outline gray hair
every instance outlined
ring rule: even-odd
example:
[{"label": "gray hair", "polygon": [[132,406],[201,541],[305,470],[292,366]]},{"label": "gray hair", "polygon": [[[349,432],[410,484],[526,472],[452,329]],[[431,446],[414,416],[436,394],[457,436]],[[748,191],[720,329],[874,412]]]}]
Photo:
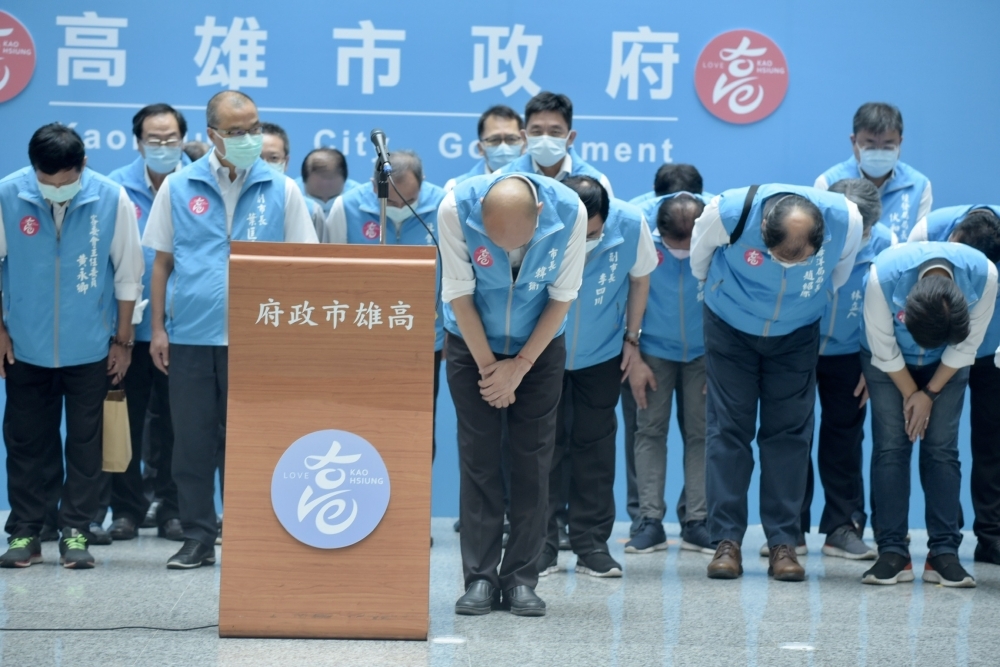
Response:
[{"label": "gray hair", "polygon": [[209,101],[206,107],[206,119],[208,127],[215,128],[219,127],[219,107],[225,102],[230,103],[233,107],[238,108],[243,106],[247,103],[255,105],[254,101],[247,94],[234,90],[225,90],[214,95]]},{"label": "gray hair", "polygon": [[855,136],[860,130],[865,130],[875,135],[880,135],[886,132],[896,130],[902,138],[903,132],[903,121],[901,113],[897,107],[888,103],[870,102],[862,105],[855,114],[853,120],[853,132]]},{"label": "gray hair", "polygon": [[[389,159],[392,166],[392,175],[399,176],[408,172],[413,174],[419,183],[423,182],[424,177],[422,163],[421,159],[415,151],[407,149],[407,150],[390,151]],[[373,174],[373,178],[377,180],[379,175],[378,164],[376,163]]]},{"label": "gray hair", "polygon": [[862,217],[864,231],[868,232],[881,217],[882,211],[882,206],[878,190],[875,185],[866,179],[843,179],[836,182],[829,187],[829,191],[842,194],[850,201],[856,204]]}]

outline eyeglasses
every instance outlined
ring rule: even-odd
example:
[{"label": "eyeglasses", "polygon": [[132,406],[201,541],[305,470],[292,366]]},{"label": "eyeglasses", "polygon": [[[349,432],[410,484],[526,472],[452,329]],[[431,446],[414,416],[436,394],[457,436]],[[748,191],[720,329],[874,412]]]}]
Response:
[{"label": "eyeglasses", "polygon": [[163,140],[152,138],[141,141],[144,146],[153,148],[158,147],[168,147],[172,148],[181,146],[182,140],[180,139],[171,139]]},{"label": "eyeglasses", "polygon": [[491,147],[499,146],[502,143],[512,146],[519,145],[522,141],[520,134],[507,134],[505,135],[494,135],[481,139],[481,142],[485,145]]},{"label": "eyeglasses", "polygon": [[244,136],[248,134],[253,135],[260,135],[262,132],[262,126],[259,122],[246,130],[239,128],[228,130],[220,130],[218,127],[208,126],[217,132],[221,136],[228,138],[235,138]]},{"label": "eyeglasses", "polygon": [[890,143],[880,144],[877,142],[871,141],[867,141],[858,145],[858,149],[869,150],[886,150],[893,151],[898,150],[899,146],[896,144]]}]

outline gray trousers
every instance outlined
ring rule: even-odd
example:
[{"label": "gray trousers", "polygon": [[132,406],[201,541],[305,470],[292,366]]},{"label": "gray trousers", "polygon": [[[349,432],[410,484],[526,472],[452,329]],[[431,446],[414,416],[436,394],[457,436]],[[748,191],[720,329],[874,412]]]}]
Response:
[{"label": "gray trousers", "polygon": [[649,518],[662,521],[666,513],[664,495],[666,476],[667,441],[673,397],[676,389],[679,411],[678,420],[684,439],[684,485],[681,491],[677,509],[679,521],[683,523],[707,520],[707,506],[705,490],[705,443],[706,421],[705,373],[704,356],[689,362],[676,362],[644,354],[643,359],[655,374],[658,390],[652,391],[647,387],[647,408],[643,411],[638,408],[628,382],[622,384],[622,405],[626,428],[625,437],[626,459],[631,448],[634,459],[639,503],[637,518]]}]

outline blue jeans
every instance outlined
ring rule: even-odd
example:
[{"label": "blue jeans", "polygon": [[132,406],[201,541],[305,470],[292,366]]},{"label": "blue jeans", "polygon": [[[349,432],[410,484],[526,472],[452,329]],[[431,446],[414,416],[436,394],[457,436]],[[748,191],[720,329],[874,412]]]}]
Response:
[{"label": "blue jeans", "polygon": [[[908,530],[912,444],[906,434],[902,395],[888,374],[874,367],[869,352],[862,351],[862,366],[871,400],[873,447],[871,467],[873,510],[877,510],[876,539],[880,552],[890,552],[909,557],[906,537]],[[925,497],[925,518],[928,534],[929,557],[947,553],[956,554],[962,539],[960,498],[961,473],[958,452],[958,430],[969,373],[968,367],[957,371],[945,386],[934,403],[925,436],[920,439],[919,468],[921,483]],[[933,376],[939,363],[921,367],[907,366],[918,387],[924,387]]]}]

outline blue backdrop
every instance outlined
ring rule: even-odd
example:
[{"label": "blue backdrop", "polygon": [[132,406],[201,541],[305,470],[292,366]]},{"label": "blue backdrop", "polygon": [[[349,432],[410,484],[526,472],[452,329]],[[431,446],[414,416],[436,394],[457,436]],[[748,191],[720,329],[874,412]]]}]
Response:
[{"label": "blue backdrop", "polygon": [[[492,104],[505,103],[519,110],[536,90],[562,91],[574,99],[578,149],[611,179],[617,195],[626,199],[650,189],[655,168],[663,161],[692,162],[702,171],[709,192],[768,180],[810,184],[819,173],[850,155],[851,115],[863,101],[889,101],[901,107],[906,122],[902,157],[932,178],[935,206],[994,201],[1000,166],[986,157],[1000,150],[996,109],[1000,100],[1000,45],[993,34],[1000,20],[1000,4],[987,0],[845,0],[832,4],[790,0],[618,1],[509,0],[503,4],[437,0],[433,3],[393,0],[376,3],[272,3],[259,0],[178,0],[161,6],[118,0],[10,0],[0,9],[16,17],[32,34],[37,60],[33,78],[23,93],[0,105],[0,175],[26,165],[26,142],[38,125],[55,120],[74,125],[86,139],[90,166],[104,173],[135,159],[130,118],[142,105],[163,100],[183,110],[189,119],[189,139],[205,139],[203,104],[217,91],[237,87],[257,100],[262,118],[286,127],[292,142],[291,172],[311,147],[331,144],[346,153],[352,177],[367,180],[373,161],[367,133],[375,126],[385,129],[392,148],[414,148],[424,159],[427,178],[439,184],[471,168],[478,113]],[[725,123],[706,111],[694,89],[695,64],[704,45],[721,33],[742,27],[764,33],[782,49],[790,72],[787,95],[773,115],[747,126]],[[445,390],[440,405],[433,510],[438,515],[457,514],[457,476],[453,408]],[[629,60],[614,62],[614,33],[635,33],[645,26],[660,42],[624,43],[623,55],[642,48],[640,64],[630,69]],[[680,487],[680,458],[672,451],[668,481],[670,506]],[[963,470],[968,471],[968,424],[963,427]],[[922,500],[911,511],[913,525],[923,525]],[[646,59],[646,54],[662,54],[667,43],[677,58]]]}]

